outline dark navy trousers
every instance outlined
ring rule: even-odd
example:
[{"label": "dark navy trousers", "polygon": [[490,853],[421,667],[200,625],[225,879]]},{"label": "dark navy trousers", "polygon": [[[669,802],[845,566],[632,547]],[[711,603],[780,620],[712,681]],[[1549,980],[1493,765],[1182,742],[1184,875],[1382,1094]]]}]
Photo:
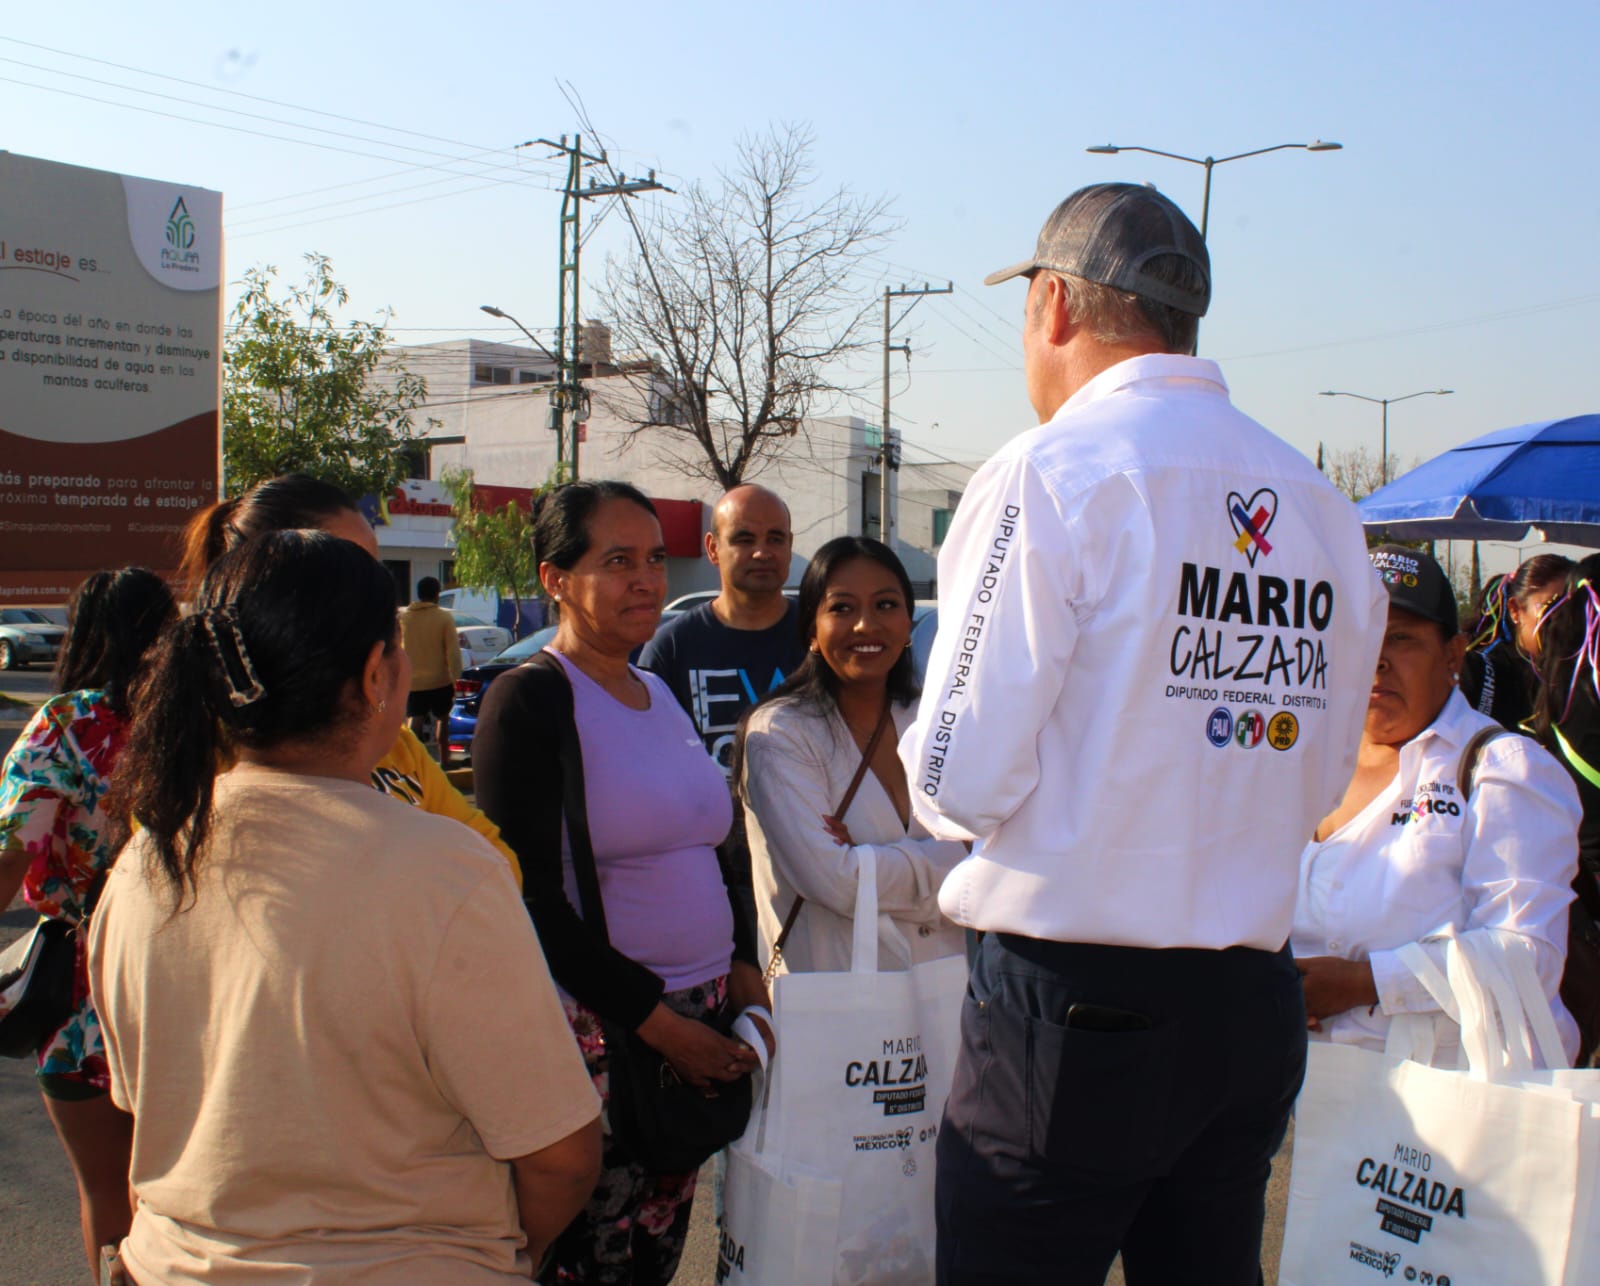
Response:
[{"label": "dark navy trousers", "polygon": [[[1051,942],[990,933],[972,951],[971,981],[962,1016],[962,1047],[938,1142],[938,1286],[1100,1285],[1120,1250],[1128,1286],[1257,1286],[1266,1183],[1306,1069],[1306,1019],[1301,984],[1289,951],[1148,949]],[[1067,1010],[1077,1002],[1147,1015],[1148,1030],[1104,1031],[1067,1026]]]}]

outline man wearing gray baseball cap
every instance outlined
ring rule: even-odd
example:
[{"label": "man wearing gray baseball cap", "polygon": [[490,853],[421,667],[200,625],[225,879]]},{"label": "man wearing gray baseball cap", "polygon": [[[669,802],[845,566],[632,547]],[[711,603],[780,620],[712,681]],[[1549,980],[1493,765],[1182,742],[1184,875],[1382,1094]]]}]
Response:
[{"label": "man wearing gray baseball cap", "polygon": [[1181,209],[1151,187],[1103,183],[1074,192],[1047,219],[1032,257],[988,279],[1027,278],[1022,344],[1028,394],[1041,424],[1004,445],[970,482],[939,556],[939,624],[918,717],[900,744],[916,814],[934,835],[974,845],[941,886],[940,908],[975,937],[960,1055],[937,1144],[940,1286],[1043,1282],[1099,1286],[1119,1250],[1130,1286],[1256,1286],[1266,1180],[1304,1071],[1307,1016],[1289,949],[1300,849],[1349,782],[1388,605],[1353,508],[1303,456],[1231,406],[1219,367],[1190,354],[1212,291],[1207,247]]}]

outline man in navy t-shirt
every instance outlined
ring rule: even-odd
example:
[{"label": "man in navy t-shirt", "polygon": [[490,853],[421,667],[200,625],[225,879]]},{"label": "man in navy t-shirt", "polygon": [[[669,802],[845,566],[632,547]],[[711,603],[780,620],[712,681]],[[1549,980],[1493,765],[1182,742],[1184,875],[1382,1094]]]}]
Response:
[{"label": "man in navy t-shirt", "polygon": [[728,491],[713,510],[712,529],[704,536],[707,557],[719,571],[721,586],[718,597],[665,623],[640,654],[639,664],[664,678],[699,732],[708,751],[727,772],[736,730],[741,714],[801,664],[807,644],[799,636],[796,601],[783,593],[793,553],[789,509],[775,493],[759,485],[745,484]]}]

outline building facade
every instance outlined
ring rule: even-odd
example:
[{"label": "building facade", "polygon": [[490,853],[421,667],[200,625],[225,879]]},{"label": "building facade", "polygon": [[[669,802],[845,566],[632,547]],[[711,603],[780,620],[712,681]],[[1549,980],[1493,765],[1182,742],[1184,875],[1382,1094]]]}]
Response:
[{"label": "building facade", "polygon": [[[551,427],[549,392],[555,380],[554,363],[533,348],[467,339],[398,349],[408,369],[428,380],[427,476],[436,480],[448,469],[471,469],[479,484],[536,488],[552,477],[557,461],[557,438]],[[790,506],[795,534],[794,580],[817,547],[835,536],[852,533],[880,534],[879,431],[857,416],[811,418],[781,455],[761,462],[747,477],[776,491]],[[636,409],[649,394],[641,386],[638,367],[613,362],[603,329],[592,325],[585,332],[585,385],[590,394],[590,417],[579,436],[579,476],[612,478],[633,483],[653,499],[697,503],[702,532],[722,489],[696,470],[698,445],[667,427],[638,430]],[[932,597],[938,544],[973,465],[906,464],[890,474],[890,543],[902,557],[921,597]],[[697,551],[683,551],[680,537],[669,563],[669,597],[717,586],[716,572]],[[411,527],[387,532],[389,540],[410,539]],[[429,546],[416,546],[416,561],[427,561]],[[390,557],[384,529],[379,529],[380,543]]]}]

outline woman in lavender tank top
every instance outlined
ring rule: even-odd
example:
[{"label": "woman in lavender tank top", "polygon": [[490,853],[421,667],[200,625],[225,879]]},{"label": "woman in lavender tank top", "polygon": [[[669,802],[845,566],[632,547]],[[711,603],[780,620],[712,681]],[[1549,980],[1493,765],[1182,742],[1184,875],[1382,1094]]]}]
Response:
[{"label": "woman in lavender tank top", "polygon": [[[608,1096],[608,1061],[600,1019],[626,1026],[665,1057],[685,1082],[704,1087],[745,1077],[758,1065],[753,1050],[696,1019],[769,1003],[756,961],[754,929],[730,896],[716,852],[732,821],[725,777],[664,682],[630,664],[629,655],[655,633],[666,593],[665,544],[650,500],[626,483],[585,481],[566,485],[540,498],[534,540],[544,590],[559,605],[560,625],[550,647],[570,684],[583,762],[587,816],[609,934],[609,945],[585,926],[563,825],[558,743],[546,685],[525,666],[500,677],[483,701],[474,746],[476,798],[523,863],[525,897],[596,1088]],[[586,1210],[558,1241],[540,1282],[667,1284],[674,1274],[686,1235],[696,1174],[650,1174],[606,1133],[601,1180]]]}]

